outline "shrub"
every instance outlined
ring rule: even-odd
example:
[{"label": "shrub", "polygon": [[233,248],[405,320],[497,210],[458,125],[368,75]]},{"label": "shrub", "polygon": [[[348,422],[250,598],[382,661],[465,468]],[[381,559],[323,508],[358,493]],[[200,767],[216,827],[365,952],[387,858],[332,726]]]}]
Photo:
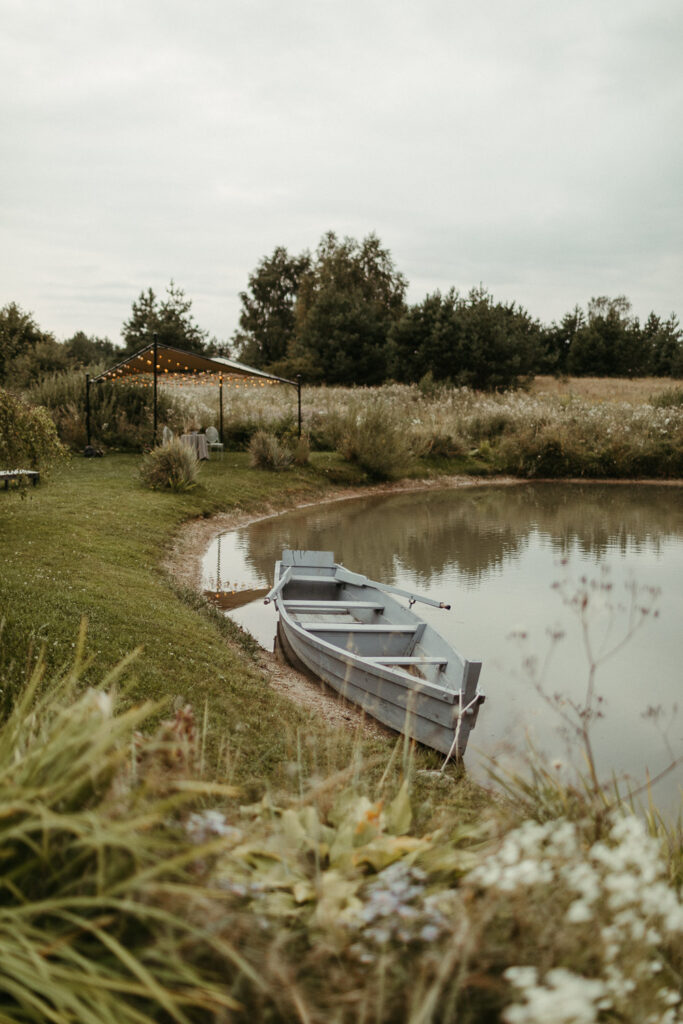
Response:
[{"label": "shrub", "polygon": [[0,388],[0,467],[6,469],[44,469],[56,461],[65,457],[67,453],[59,439],[53,422],[45,409],[33,407]]},{"label": "shrub", "polygon": [[176,438],[168,443],[155,448],[144,457],[140,470],[141,479],[152,489],[169,489],[173,491],[186,491],[195,486],[198,467],[198,461],[194,451]]},{"label": "shrub", "polygon": [[278,471],[288,469],[294,460],[292,452],[273,434],[263,430],[259,430],[253,436],[249,445],[250,464],[252,467]]},{"label": "shrub", "polygon": [[404,409],[393,410],[376,398],[370,396],[363,402],[350,409],[343,423],[343,433],[336,447],[345,460],[357,464],[374,480],[387,480],[399,476],[408,466],[414,457],[414,446],[412,437],[406,426]]}]

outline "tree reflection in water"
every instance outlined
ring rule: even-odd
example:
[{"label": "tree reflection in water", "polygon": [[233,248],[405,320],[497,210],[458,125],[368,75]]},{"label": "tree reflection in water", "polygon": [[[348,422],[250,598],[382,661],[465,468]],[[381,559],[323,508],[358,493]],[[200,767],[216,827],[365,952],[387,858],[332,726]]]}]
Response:
[{"label": "tree reflection in water", "polygon": [[637,550],[646,544],[657,546],[668,536],[683,536],[683,488],[652,485],[522,484],[510,486],[491,485],[457,490],[413,492],[375,496],[308,508],[252,524],[243,534],[245,560],[258,578],[268,581],[272,575],[274,561],[283,547],[331,550],[345,565],[386,582],[394,582],[398,565],[412,574],[417,581],[426,581],[447,569],[456,570],[464,582],[475,582],[517,556],[525,548],[532,532],[542,536],[561,554],[574,547],[598,559],[609,550]]}]

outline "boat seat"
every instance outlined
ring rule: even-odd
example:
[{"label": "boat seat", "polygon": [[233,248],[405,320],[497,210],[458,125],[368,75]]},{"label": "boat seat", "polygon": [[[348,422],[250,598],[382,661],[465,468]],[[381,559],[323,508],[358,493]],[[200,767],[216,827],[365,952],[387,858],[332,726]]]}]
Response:
[{"label": "boat seat", "polygon": [[384,605],[375,602],[367,601],[351,601],[333,600],[329,601],[313,599],[309,600],[298,599],[296,600],[285,600],[283,603],[286,608],[290,610],[300,612],[307,608],[313,611],[322,611],[326,612],[331,611],[338,611],[342,612],[350,610],[370,610],[380,612],[384,611]]},{"label": "boat seat", "polygon": [[341,586],[343,582],[332,575],[312,574],[306,574],[292,573],[288,582],[290,584],[300,582],[319,584],[333,584]]},{"label": "boat seat", "polygon": [[310,631],[339,632],[356,633],[365,632],[393,634],[413,634],[417,628],[416,625],[397,625],[387,624],[349,623],[340,624],[332,623],[315,622],[311,623],[300,623],[304,628]]},{"label": "boat seat", "polygon": [[448,664],[448,660],[441,657],[427,656],[366,656],[366,660],[372,662],[381,664],[404,665],[425,665],[429,664],[438,665],[443,668]]}]

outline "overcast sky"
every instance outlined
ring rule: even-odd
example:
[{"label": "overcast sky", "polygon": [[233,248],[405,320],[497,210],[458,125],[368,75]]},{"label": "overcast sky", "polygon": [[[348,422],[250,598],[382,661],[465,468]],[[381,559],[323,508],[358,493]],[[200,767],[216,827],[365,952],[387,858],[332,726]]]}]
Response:
[{"label": "overcast sky", "polygon": [[409,282],[409,301],[452,286],[463,292],[482,282],[498,300],[514,300],[548,324],[595,295],[627,295],[637,315],[683,313],[683,62],[683,2],[676,0],[331,0],[0,0],[0,259],[0,305],[13,300],[62,340],[78,330],[120,342],[120,329],[140,291],[150,287],[162,295],[171,278],[188,293],[198,325],[227,341],[237,326],[240,293],[259,260],[281,244],[292,253],[314,248],[327,229],[359,239],[375,231]]}]

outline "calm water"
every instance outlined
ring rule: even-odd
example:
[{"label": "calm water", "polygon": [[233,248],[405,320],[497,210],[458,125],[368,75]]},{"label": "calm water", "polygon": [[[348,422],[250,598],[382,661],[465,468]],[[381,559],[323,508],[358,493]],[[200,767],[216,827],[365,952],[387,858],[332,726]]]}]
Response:
[{"label": "calm water", "polygon": [[[640,587],[638,605],[653,604],[649,588],[656,588],[655,610],[618,651],[601,662],[596,679],[605,715],[593,729],[597,759],[602,772],[626,773],[637,783],[656,773],[670,760],[665,746],[683,754],[683,707],[676,713],[683,674],[683,488],[677,486],[534,484],[376,496],[311,507],[276,516],[222,536],[213,543],[204,560],[205,590],[221,591],[219,602],[264,645],[272,649],[275,626],[274,612],[261,599],[272,583],[273,567],[283,547],[331,550],[344,565],[381,581],[415,589],[452,605],[450,613],[418,605],[418,611],[469,658],[483,660],[480,684],[487,696],[465,758],[474,775],[482,774],[488,756],[506,763],[524,749],[527,736],[553,759],[566,762],[569,756],[559,717],[535,688],[527,659],[535,660],[547,694],[581,701],[590,669],[585,636],[570,600],[585,579],[590,591],[588,642],[595,654],[610,652],[629,632],[633,585]],[[683,773],[680,769],[655,788],[658,803],[673,810],[679,806]],[[644,716],[650,707],[663,709],[658,719]]]}]

